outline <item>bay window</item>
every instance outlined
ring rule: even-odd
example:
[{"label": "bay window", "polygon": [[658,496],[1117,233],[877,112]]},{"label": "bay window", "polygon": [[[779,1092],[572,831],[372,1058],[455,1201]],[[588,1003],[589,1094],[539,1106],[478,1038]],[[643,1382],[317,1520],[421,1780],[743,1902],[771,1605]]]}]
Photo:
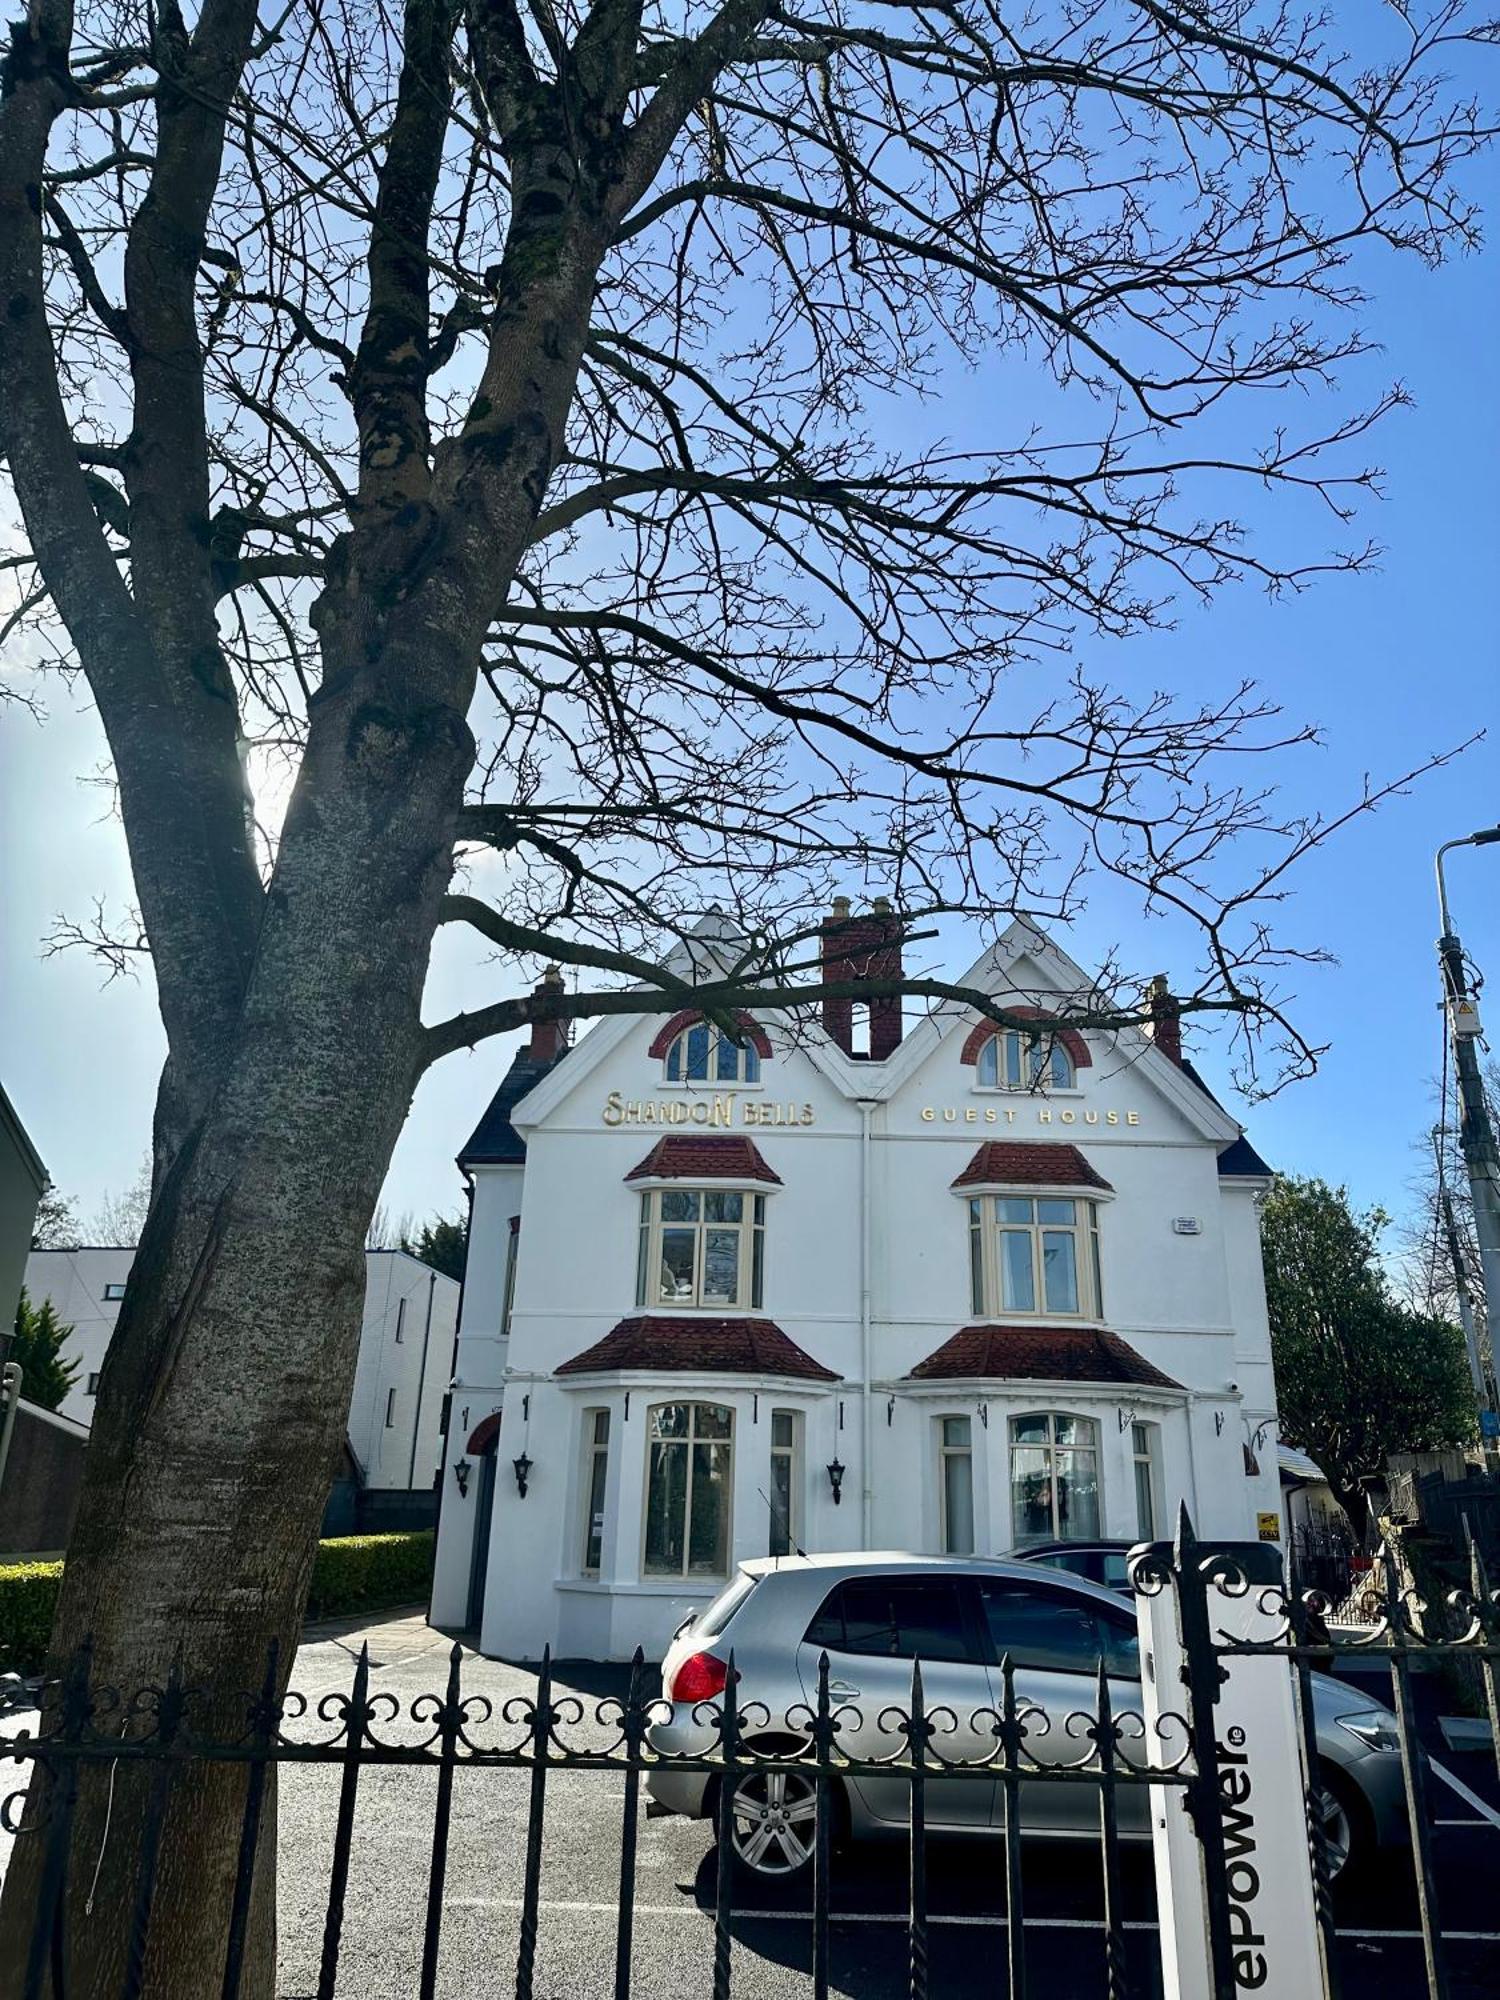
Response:
[{"label": "bay window", "polygon": [[984,1316],[1019,1314],[1080,1318],[1097,1318],[1102,1311],[1096,1203],[1077,1197],[986,1195],[969,1199],[970,1268],[973,1311]]},{"label": "bay window", "polygon": [[964,1415],[939,1418],[939,1447],[942,1551],[946,1554],[966,1555],[974,1552],[972,1420]]},{"label": "bay window", "polygon": [[654,1406],[648,1413],[648,1458],[643,1564],[644,1575],[717,1578],[728,1574],[732,1499],[733,1411],[714,1404],[681,1402]]},{"label": "bay window", "polygon": [[1150,1423],[1134,1422],[1131,1427],[1133,1468],[1137,1513],[1137,1533],[1140,1540],[1155,1540],[1157,1533],[1156,1471],[1153,1438],[1158,1426]]},{"label": "bay window", "polygon": [[976,1085],[984,1089],[1072,1089],[1076,1080],[1072,1058],[1061,1042],[1049,1041],[1045,1030],[1036,1039],[1015,1029],[1005,1029],[989,1037],[980,1048],[976,1065]]},{"label": "bay window", "polygon": [[734,1190],[698,1190],[672,1188],[651,1191],[642,1196],[638,1258],[637,1305],[704,1308],[761,1307],[763,1291],[765,1196]]},{"label": "bay window", "polygon": [[770,1526],[768,1552],[771,1557],[788,1556],[793,1552],[797,1539],[800,1485],[799,1468],[799,1417],[795,1411],[773,1410],[771,1414],[769,1499],[770,1503]]},{"label": "bay window", "polygon": [[609,1410],[598,1409],[584,1412],[585,1442],[583,1492],[584,1505],[582,1570],[585,1575],[597,1576],[600,1570],[605,1516],[610,1418]]},{"label": "bay window", "polygon": [[1098,1432],[1094,1420],[1056,1412],[1039,1412],[1013,1418],[1010,1425],[1013,1538],[1017,1546],[1048,1540],[1088,1540],[1098,1538],[1100,1529]]}]

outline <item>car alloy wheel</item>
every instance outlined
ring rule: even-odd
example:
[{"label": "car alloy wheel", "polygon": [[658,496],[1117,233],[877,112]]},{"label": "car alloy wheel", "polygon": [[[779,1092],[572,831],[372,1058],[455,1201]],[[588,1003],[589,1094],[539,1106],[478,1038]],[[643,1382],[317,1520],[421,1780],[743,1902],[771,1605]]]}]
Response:
[{"label": "car alloy wheel", "polygon": [[796,1875],[808,1866],[813,1855],[816,1821],[816,1794],[814,1780],[799,1772],[769,1771],[746,1774],[735,1790],[732,1809],[732,1838],[736,1859],[755,1875],[781,1880]]},{"label": "car alloy wheel", "polygon": [[1328,1881],[1337,1881],[1349,1866],[1354,1846],[1354,1832],[1348,1810],[1332,1790],[1325,1786],[1318,1795],[1319,1825],[1323,1839]]}]

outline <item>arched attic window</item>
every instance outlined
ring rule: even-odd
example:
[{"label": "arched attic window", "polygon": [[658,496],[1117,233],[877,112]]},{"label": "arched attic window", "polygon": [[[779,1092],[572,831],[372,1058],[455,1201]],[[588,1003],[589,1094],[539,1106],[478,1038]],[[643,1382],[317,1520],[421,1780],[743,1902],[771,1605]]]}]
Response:
[{"label": "arched attic window", "polygon": [[663,1078],[666,1083],[755,1084],[761,1080],[761,1063],[771,1055],[770,1043],[763,1029],[748,1015],[737,1015],[736,1024],[742,1033],[738,1042],[720,1026],[693,1012],[682,1012],[667,1022],[652,1042],[649,1053],[663,1061]]},{"label": "arched attic window", "polygon": [[[960,1062],[975,1069],[975,1088],[1006,1090],[1059,1090],[1076,1088],[1079,1070],[1091,1066],[1092,1058],[1084,1037],[1074,1028],[1040,1023],[1034,1035],[1024,1028],[1000,1027],[983,1020],[970,1032],[961,1051]],[[1009,1010],[1026,1018],[1039,1010],[1019,1007]]]}]

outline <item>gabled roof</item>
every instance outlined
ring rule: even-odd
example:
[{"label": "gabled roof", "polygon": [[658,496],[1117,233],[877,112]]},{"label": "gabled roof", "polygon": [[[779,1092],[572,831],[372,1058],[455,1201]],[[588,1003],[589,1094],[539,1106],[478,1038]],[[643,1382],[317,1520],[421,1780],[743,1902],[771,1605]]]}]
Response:
[{"label": "gabled roof", "polygon": [[511,1122],[512,1112],[521,1099],[570,1053],[565,1049],[560,1055],[539,1061],[523,1048],[516,1056],[475,1129],[457,1157],[458,1167],[523,1163],[526,1155],[525,1143]]},{"label": "gabled roof", "polygon": [[966,1167],[951,1184],[954,1188],[991,1185],[1011,1185],[1083,1187],[1112,1192],[1111,1184],[1091,1166],[1077,1147],[1069,1143],[990,1141],[981,1144]]},{"label": "gabled roof", "polygon": [[842,1378],[819,1363],[770,1320],[746,1317],[726,1318],[639,1315],[621,1321],[601,1341],[556,1367],[557,1376],[623,1370],[751,1374],[831,1382]]},{"label": "gabled roof", "polygon": [[663,1137],[625,1178],[628,1182],[657,1178],[701,1180],[706,1179],[759,1182],[779,1186],[782,1178],[767,1164],[752,1140],[742,1135],[679,1135]]},{"label": "gabled roof", "polygon": [[976,1324],[963,1328],[910,1371],[909,1380],[958,1379],[1050,1380],[1104,1384],[1129,1383],[1176,1390],[1183,1386],[1153,1366],[1117,1335],[1100,1329],[1057,1325],[1002,1326]]}]

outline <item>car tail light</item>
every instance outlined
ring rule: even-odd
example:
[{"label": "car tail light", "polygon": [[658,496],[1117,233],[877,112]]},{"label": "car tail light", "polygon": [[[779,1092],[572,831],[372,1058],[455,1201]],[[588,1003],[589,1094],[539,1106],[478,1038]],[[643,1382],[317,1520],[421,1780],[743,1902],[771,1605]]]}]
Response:
[{"label": "car tail light", "polygon": [[701,1702],[723,1693],[728,1681],[728,1668],[724,1661],[709,1652],[699,1652],[691,1655],[677,1668],[667,1691],[668,1699],[677,1702]]}]

